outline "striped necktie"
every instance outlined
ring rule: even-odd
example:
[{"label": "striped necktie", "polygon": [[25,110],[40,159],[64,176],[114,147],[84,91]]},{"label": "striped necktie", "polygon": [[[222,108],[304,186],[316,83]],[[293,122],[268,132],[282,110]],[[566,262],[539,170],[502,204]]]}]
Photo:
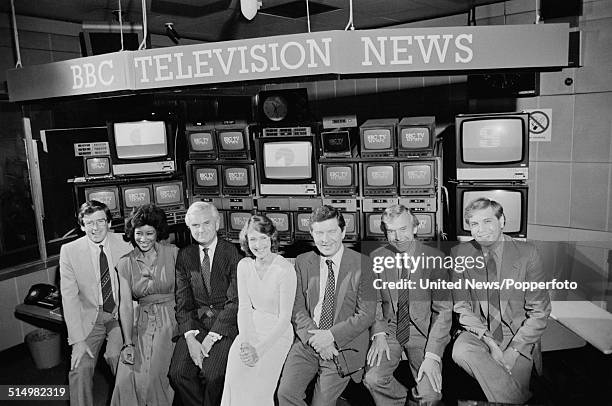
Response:
[{"label": "striped necktie", "polygon": [[208,252],[209,248],[203,248],[204,257],[203,258],[201,265],[202,276],[205,288],[210,295],[211,290],[210,289],[211,278],[210,259]]},{"label": "striped necktie", "polygon": [[333,326],[333,322],[335,306],[335,276],[333,268],[333,261],[329,259],[325,261],[328,267],[328,274],[326,287],[324,297],[319,325],[319,329],[325,330],[329,329]]},{"label": "striped necktie", "polygon": [[[401,346],[404,346],[409,341],[410,329],[409,299],[409,288],[405,288],[399,291],[398,299],[397,322],[396,337]],[[408,269],[402,266],[401,273],[401,280],[408,279]]]},{"label": "striped necktie", "polygon": [[104,252],[104,246],[99,244],[100,250],[99,258],[100,272],[100,281],[103,300],[103,311],[110,313],[114,312],[115,306],[115,302],[113,297],[112,288],[112,284],[110,278],[110,274],[108,262],[106,254]]},{"label": "striped necktie", "polygon": [[[493,339],[494,339],[499,343],[503,342],[502,320],[500,302],[500,294],[499,289],[491,287],[487,290],[488,298],[488,326]],[[493,282],[498,280],[497,269],[495,258],[495,254],[491,251],[488,255],[486,265],[488,282]]]}]

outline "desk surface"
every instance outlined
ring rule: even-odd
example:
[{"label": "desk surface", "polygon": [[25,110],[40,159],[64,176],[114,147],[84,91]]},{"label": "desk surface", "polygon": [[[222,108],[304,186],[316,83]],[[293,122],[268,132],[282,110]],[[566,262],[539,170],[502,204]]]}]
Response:
[{"label": "desk surface", "polygon": [[61,314],[61,307],[52,310],[44,308],[39,306],[24,304],[20,304],[15,307],[15,314],[27,316],[59,324],[64,324],[64,320]]},{"label": "desk surface", "polygon": [[551,316],[565,326],[583,338],[592,345],[601,351],[605,354],[612,354],[612,314],[589,301],[553,301]]}]

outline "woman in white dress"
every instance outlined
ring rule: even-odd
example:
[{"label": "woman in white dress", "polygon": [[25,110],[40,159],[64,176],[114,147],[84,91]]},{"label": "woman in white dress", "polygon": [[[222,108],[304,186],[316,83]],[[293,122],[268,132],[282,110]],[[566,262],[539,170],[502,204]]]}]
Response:
[{"label": "woman in white dress", "polygon": [[277,233],[274,225],[270,219],[262,215],[253,215],[246,223],[240,234],[240,245],[247,256],[240,261],[237,268],[238,293],[239,299],[238,322],[239,334],[233,343],[229,352],[221,406],[259,406],[274,405],[274,394],[283,365],[294,338],[291,318],[296,290],[296,275],[293,265],[284,258],[276,253],[278,245]]}]

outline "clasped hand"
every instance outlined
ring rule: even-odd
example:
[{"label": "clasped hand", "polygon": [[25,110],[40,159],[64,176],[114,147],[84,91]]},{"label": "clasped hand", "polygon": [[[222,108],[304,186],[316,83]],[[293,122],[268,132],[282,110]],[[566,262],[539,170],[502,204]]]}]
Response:
[{"label": "clasped hand", "polygon": [[240,358],[243,363],[248,366],[252,367],[258,362],[259,358],[256,348],[248,342],[242,342],[240,348]]},{"label": "clasped hand", "polygon": [[189,352],[191,358],[195,365],[202,369],[202,363],[205,357],[209,357],[209,353],[214,343],[211,337],[207,335],[201,343],[199,343],[193,334],[186,339]]},{"label": "clasped hand", "polygon": [[321,357],[324,360],[329,360],[333,359],[333,357],[338,355],[338,352],[334,345],[334,338],[330,330],[309,330],[308,332],[313,335],[309,338],[308,343]]}]

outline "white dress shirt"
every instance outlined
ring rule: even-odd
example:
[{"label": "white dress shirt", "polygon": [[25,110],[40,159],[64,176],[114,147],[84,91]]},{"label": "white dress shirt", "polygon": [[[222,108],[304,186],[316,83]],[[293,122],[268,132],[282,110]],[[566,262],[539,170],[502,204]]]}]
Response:
[{"label": "white dress shirt", "polygon": [[100,281],[101,276],[100,273],[100,245],[103,245],[109,268],[109,273],[111,282],[113,298],[116,304],[118,304],[118,286],[117,273],[114,267],[115,260],[114,262],[108,240],[108,233],[103,241],[95,244],[91,239],[87,239],[90,255],[94,268],[95,275],[98,285],[98,300],[99,306],[102,306],[103,300],[102,291]]},{"label": "white dress shirt", "polygon": [[338,288],[338,276],[344,248],[342,244],[340,249],[337,253],[330,257],[320,257],[320,276],[319,299],[313,311],[313,319],[317,326],[319,325],[325,293],[329,274],[328,267],[326,260],[331,259],[333,262],[332,268],[334,272],[335,283],[334,285],[336,291]]}]

